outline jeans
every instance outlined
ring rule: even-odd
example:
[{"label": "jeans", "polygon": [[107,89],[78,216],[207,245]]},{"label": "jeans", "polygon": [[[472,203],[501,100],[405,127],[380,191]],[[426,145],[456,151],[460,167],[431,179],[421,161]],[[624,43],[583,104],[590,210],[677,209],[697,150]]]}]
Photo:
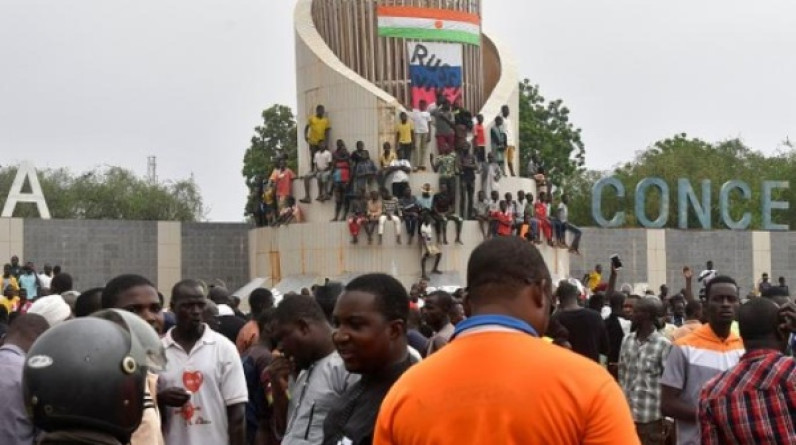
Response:
[{"label": "jeans", "polygon": [[460,201],[460,216],[464,219],[470,219],[472,211],[473,205],[474,186],[474,181],[467,181],[461,178],[460,183],[461,192]]},{"label": "jeans", "polygon": [[582,234],[582,230],[568,222],[564,222],[563,224],[565,227],[565,231],[570,231],[573,235],[573,239],[571,245],[570,243],[570,248],[574,250],[578,250],[580,241]]},{"label": "jeans", "polygon": [[404,222],[408,233],[410,237],[411,237],[418,233],[418,223],[419,217],[415,214],[411,214],[404,213]]}]

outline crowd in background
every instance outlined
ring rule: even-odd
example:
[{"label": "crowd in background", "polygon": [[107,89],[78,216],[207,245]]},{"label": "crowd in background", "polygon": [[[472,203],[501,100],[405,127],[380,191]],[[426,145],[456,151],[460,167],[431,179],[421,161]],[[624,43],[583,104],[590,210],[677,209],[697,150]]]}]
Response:
[{"label": "crowd in background", "polygon": [[16,259],[4,271],[2,310],[11,309],[11,324],[0,318],[4,331],[0,356],[0,443],[7,444],[163,444],[440,444],[469,443],[754,444],[787,444],[796,440],[792,413],[796,404],[796,362],[790,357],[796,323],[796,309],[783,279],[776,286],[761,278],[759,296],[742,299],[734,279],[719,273],[710,261],[699,275],[684,266],[682,290],[670,295],[668,287],[638,296],[628,285],[617,289],[621,263],[614,260],[606,283],[599,265],[581,281],[570,279],[554,283],[537,248],[517,237],[494,237],[476,247],[468,263],[466,289],[431,289],[424,278],[407,290],[393,276],[367,273],[345,284],[330,282],[277,297],[262,287],[245,296],[251,312],[242,314],[239,299],[222,286],[184,279],[172,288],[168,304],[151,281],[139,275],[121,275],[72,299],[55,276],[30,303],[8,293],[26,273]]}]

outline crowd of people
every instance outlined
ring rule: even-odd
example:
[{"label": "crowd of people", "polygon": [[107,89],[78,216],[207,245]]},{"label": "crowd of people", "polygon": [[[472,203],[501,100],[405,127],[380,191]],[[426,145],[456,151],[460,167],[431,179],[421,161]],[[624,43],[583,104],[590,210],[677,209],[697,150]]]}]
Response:
[{"label": "crowd of people", "polygon": [[[693,291],[694,272],[683,268],[684,289],[673,295],[662,285],[660,295],[636,295],[626,286],[616,289],[620,270],[613,264],[606,284],[598,266],[580,283],[572,279],[554,283],[538,249],[517,237],[496,237],[479,244],[467,262],[467,287],[453,292],[429,288],[427,279],[412,285],[409,291],[393,277],[378,273],[360,276],[346,284],[330,282],[276,299],[269,289],[257,288],[248,296],[250,314],[240,312],[240,300],[222,286],[186,279],[173,286],[168,303],[148,278],[128,274],[113,278],[102,288],[86,290],[72,300],[58,284],[61,272],[29,304],[14,296],[6,296],[0,309],[12,311],[0,348],[0,443],[14,445],[36,444],[257,444],[400,444],[518,443],[527,444],[796,444],[796,363],[790,355],[796,324],[796,308],[785,286],[762,285],[762,296],[742,299],[734,279],[716,272],[712,264],[696,278],[701,291]],[[2,284],[5,295],[25,275],[17,260],[6,266]]]},{"label": "crowd of people", "polygon": [[[363,231],[369,244],[373,244],[375,236],[382,245],[386,226],[391,223],[397,244],[412,245],[416,236],[424,259],[434,258],[437,264],[441,254],[438,244],[448,244],[449,222],[455,225],[455,243],[461,244],[461,233],[464,220],[477,221],[484,239],[496,236],[519,236],[531,242],[567,249],[578,255],[582,230],[570,222],[567,196],[563,193],[555,194],[538,155],[532,153],[525,173],[536,181],[536,196],[530,191],[500,193],[500,177],[515,174],[514,161],[517,149],[508,106],[504,106],[487,131],[483,115],[474,116],[463,107],[459,99],[450,104],[443,94],[429,106],[424,100],[411,112],[401,112],[396,123],[394,143],[385,141],[378,156],[373,158],[362,141],[357,141],[355,151],[350,152],[342,138],[336,141],[334,151],[329,147],[332,125],[323,105],[318,105],[314,114],[309,117],[303,132],[311,161],[309,171],[300,177],[288,167],[285,157],[277,157],[275,170],[267,177],[257,177],[254,193],[259,204],[254,216],[258,226],[280,226],[303,220],[299,203],[312,204],[312,182],[316,183],[316,202],[335,201],[334,221],[346,221],[353,245],[359,243]],[[436,191],[431,183],[424,184],[418,192],[411,189],[409,179],[414,172],[432,170],[440,176]],[[297,179],[304,183],[304,197],[297,201],[292,185]],[[436,140],[437,154],[426,153],[433,134]],[[572,234],[567,243],[567,232]]]}]

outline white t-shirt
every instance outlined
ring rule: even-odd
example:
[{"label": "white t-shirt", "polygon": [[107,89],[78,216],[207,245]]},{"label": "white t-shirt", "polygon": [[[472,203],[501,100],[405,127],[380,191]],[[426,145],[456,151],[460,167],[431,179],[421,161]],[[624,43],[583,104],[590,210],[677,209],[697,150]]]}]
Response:
[{"label": "white t-shirt", "polygon": [[562,202],[558,204],[558,219],[563,222],[568,222],[568,206]]},{"label": "white t-shirt", "polygon": [[322,150],[324,151],[319,151],[315,154],[314,161],[316,166],[319,171],[323,171],[327,170],[332,161],[332,153],[328,150]]},{"label": "white t-shirt", "polygon": [[43,273],[39,274],[38,275],[39,281],[42,288],[45,288],[49,289],[51,285],[51,282],[53,278]]},{"label": "white t-shirt", "polygon": [[414,109],[411,114],[411,118],[414,124],[415,133],[420,134],[425,134],[429,133],[429,128],[431,121],[431,115],[429,111],[421,111],[418,109]]},{"label": "white t-shirt", "polygon": [[[405,172],[401,170],[395,170],[392,174],[391,183],[409,182],[409,175]],[[388,165],[391,167],[405,167],[411,169],[411,165],[409,161],[404,159],[397,159],[399,160],[394,160]]]},{"label": "white t-shirt", "polygon": [[514,137],[512,123],[509,117],[503,117],[503,131],[505,132],[507,141],[507,146],[516,146]]},{"label": "white t-shirt", "polygon": [[226,338],[204,324],[204,333],[188,354],[172,339],[172,328],[162,340],[166,350],[167,364],[166,369],[159,376],[159,388],[181,387],[191,392],[192,396],[188,403],[180,408],[167,408],[170,414],[166,425],[165,442],[170,445],[214,444],[229,445],[227,407],[248,401],[247,387],[241,360],[235,345]]},{"label": "white t-shirt", "polygon": [[431,242],[433,233],[434,233],[434,229],[432,224],[423,223],[421,226],[420,231],[421,237],[427,242]]}]

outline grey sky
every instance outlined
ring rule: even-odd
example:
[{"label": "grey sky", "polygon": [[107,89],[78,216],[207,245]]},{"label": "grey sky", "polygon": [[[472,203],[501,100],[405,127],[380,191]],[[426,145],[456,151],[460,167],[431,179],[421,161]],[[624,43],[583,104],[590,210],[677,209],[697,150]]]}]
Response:
[{"label": "grey sky", "polygon": [[[165,1],[49,0],[0,0],[0,165],[31,158],[40,167],[69,167],[79,171],[106,164],[121,165],[145,174],[147,155],[156,155],[161,179],[196,176],[213,220],[240,221],[246,192],[240,176],[241,159],[262,110],[274,103],[295,104],[294,53],[292,23],[294,0],[171,0]],[[574,123],[583,128],[588,167],[603,169],[627,160],[655,140],[683,131],[710,140],[739,137],[755,148],[771,153],[787,135],[796,135],[793,82],[796,77],[796,5],[789,1],[689,0],[660,1],[638,0],[485,0],[484,29],[509,47],[519,64],[521,74],[540,84],[546,98],[562,98],[571,109]]]}]

